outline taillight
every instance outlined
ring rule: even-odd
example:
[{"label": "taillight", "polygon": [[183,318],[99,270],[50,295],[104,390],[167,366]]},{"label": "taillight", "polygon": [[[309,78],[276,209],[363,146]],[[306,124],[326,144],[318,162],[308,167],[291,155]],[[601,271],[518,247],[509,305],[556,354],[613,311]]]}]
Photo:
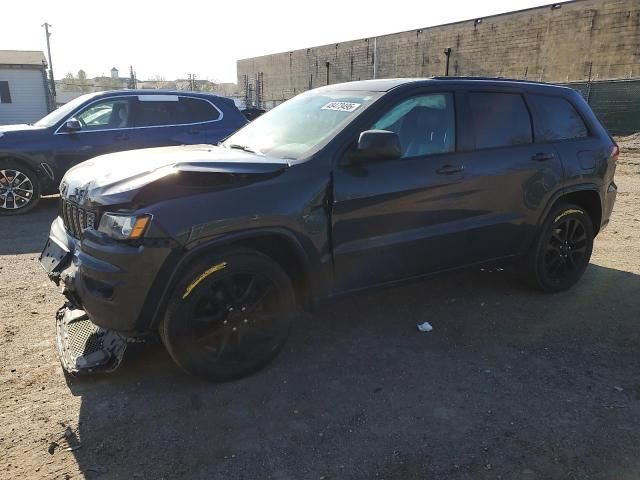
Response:
[{"label": "taillight", "polygon": [[616,144],[614,144],[611,151],[610,156],[610,160],[614,161],[612,162],[617,162],[618,160],[619,155],[620,151],[618,145]]}]

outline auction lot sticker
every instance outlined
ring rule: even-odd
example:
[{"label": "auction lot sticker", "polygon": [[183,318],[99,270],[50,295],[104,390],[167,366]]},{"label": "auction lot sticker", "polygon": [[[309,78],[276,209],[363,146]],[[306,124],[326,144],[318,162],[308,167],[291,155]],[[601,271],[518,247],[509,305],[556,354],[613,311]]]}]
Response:
[{"label": "auction lot sticker", "polygon": [[334,101],[336,102],[331,102],[327,104],[320,109],[325,110],[331,110],[348,112],[352,112],[358,108],[361,104],[360,103],[342,102]]}]

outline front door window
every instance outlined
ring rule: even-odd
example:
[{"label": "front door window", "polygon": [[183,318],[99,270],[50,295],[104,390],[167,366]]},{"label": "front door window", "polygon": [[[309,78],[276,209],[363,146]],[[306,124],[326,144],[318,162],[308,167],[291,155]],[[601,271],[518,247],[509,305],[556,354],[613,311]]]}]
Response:
[{"label": "front door window", "polygon": [[439,93],[433,94],[421,95],[402,101],[385,114],[373,125],[372,129],[392,131],[398,134],[402,148],[402,158],[407,158],[452,152],[455,148],[455,130],[453,97],[451,93]]},{"label": "front door window", "polygon": [[132,126],[130,121],[131,117],[131,111],[129,99],[123,98],[121,99],[111,99],[94,104],[76,116],[82,126],[82,130],[96,130],[126,128]]}]

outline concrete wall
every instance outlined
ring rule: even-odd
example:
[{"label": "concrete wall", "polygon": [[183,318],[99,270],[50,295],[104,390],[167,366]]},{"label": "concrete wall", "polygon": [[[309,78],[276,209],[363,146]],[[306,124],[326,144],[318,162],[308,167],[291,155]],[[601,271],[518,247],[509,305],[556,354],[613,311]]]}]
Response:
[{"label": "concrete wall", "polygon": [[42,71],[37,69],[20,69],[4,68],[0,67],[0,81],[8,81],[11,99],[11,103],[0,103],[0,125],[7,124],[28,123],[32,123],[47,115],[47,96]]},{"label": "concrete wall", "polygon": [[[445,48],[451,48],[449,75],[502,76],[556,82],[584,80],[590,77],[597,79],[640,77],[640,0],[579,0],[558,4],[560,8],[542,7],[445,25],[316,47],[241,60],[237,62],[238,86],[243,89],[245,74],[254,85],[257,72],[263,72],[263,97],[268,107],[305,90],[331,83],[374,78],[374,62],[377,77],[417,77],[443,75],[445,71]],[[420,11],[414,13],[418,24]]]}]

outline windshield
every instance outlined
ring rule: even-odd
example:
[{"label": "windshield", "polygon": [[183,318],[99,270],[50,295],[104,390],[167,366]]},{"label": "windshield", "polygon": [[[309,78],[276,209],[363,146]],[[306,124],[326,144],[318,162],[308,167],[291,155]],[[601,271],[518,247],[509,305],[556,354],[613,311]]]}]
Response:
[{"label": "windshield", "polygon": [[377,92],[329,91],[324,90],[312,90],[297,96],[261,116],[227,139],[223,144],[226,148],[237,148],[269,156],[294,160],[301,159],[314,149],[330,139],[361,113],[369,105],[382,95]]},{"label": "windshield", "polygon": [[45,128],[53,126],[65,117],[73,112],[89,99],[93,95],[87,94],[76,98],[53,111],[35,123],[34,125],[38,127],[45,127]]}]

